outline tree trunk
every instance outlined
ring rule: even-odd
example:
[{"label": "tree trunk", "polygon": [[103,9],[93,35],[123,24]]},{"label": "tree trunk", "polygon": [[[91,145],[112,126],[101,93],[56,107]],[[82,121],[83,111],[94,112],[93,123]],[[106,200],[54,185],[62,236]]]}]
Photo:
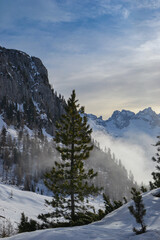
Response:
[{"label": "tree trunk", "polygon": [[74,221],[75,219],[75,203],[74,199],[75,201],[74,196],[74,118],[72,118],[72,126],[73,130],[71,150],[71,220]]}]

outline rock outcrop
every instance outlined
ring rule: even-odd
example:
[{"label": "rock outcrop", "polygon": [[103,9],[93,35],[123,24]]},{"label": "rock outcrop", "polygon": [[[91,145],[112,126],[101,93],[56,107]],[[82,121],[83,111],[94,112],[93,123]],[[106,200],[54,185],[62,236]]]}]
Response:
[{"label": "rock outcrop", "polygon": [[[35,57],[31,57],[25,53],[17,50],[8,49],[0,47],[0,103],[5,99],[6,100],[23,106],[25,101],[27,105],[31,101],[33,102],[36,111],[39,115],[41,119],[41,123],[38,124],[47,129],[45,130],[53,136],[55,128],[55,123],[63,112],[65,103],[64,99],[60,97],[57,97],[57,95],[51,87],[49,83],[47,70],[44,66],[40,59]],[[46,122],[45,119],[45,115],[46,117]]]}]

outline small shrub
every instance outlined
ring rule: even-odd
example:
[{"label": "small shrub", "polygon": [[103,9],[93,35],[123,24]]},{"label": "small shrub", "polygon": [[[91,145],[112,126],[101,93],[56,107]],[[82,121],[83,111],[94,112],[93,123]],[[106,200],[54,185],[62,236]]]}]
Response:
[{"label": "small shrub", "polygon": [[141,193],[134,188],[133,187],[131,192],[133,196],[132,198],[135,204],[135,208],[134,206],[130,206],[128,207],[130,212],[135,218],[137,223],[139,223],[141,225],[141,229],[139,230],[137,230],[134,226],[133,230],[136,234],[140,234],[146,232],[146,224],[145,226],[143,217],[145,216],[146,212],[146,210],[143,203]]},{"label": "small shrub", "polygon": [[15,234],[15,231],[13,226],[10,221],[11,220],[4,219],[1,225],[0,226],[0,238],[1,238],[9,237]]},{"label": "small shrub", "polygon": [[34,220],[32,219],[28,220],[28,216],[27,218],[23,212],[21,215],[21,220],[19,225],[18,226],[19,233],[26,232],[34,231],[40,228],[39,224]]}]

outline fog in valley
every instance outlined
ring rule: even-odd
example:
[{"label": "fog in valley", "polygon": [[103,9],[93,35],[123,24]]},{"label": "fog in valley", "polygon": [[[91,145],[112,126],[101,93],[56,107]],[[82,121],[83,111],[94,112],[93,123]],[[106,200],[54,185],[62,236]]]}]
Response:
[{"label": "fog in valley", "polygon": [[111,136],[105,132],[99,131],[95,131],[92,133],[92,137],[97,140],[100,144],[101,149],[110,148],[113,153],[115,154],[116,158],[120,159],[128,171],[128,172],[131,170],[137,183],[140,184],[143,182],[144,184],[148,184],[149,181],[153,179],[151,174],[155,169],[155,165],[153,161],[151,160],[157,151],[155,146],[153,146],[157,141],[156,136],[155,138],[143,133],[139,132],[129,132],[122,138],[115,138]]}]

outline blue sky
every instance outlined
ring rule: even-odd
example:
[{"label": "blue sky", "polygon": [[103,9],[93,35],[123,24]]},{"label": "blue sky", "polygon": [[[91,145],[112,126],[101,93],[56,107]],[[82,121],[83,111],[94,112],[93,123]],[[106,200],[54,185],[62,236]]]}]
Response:
[{"label": "blue sky", "polygon": [[71,92],[75,88],[81,104],[85,106],[86,112],[101,115],[105,118],[109,117],[114,110],[128,109],[136,112],[141,109],[151,106],[155,111],[160,112],[160,107],[159,103],[160,89],[159,85],[160,79],[160,0],[52,0],[0,0],[0,45],[7,48],[15,48],[26,52],[30,55],[39,57],[48,69],[49,79],[54,89],[63,95],[67,99]]}]

